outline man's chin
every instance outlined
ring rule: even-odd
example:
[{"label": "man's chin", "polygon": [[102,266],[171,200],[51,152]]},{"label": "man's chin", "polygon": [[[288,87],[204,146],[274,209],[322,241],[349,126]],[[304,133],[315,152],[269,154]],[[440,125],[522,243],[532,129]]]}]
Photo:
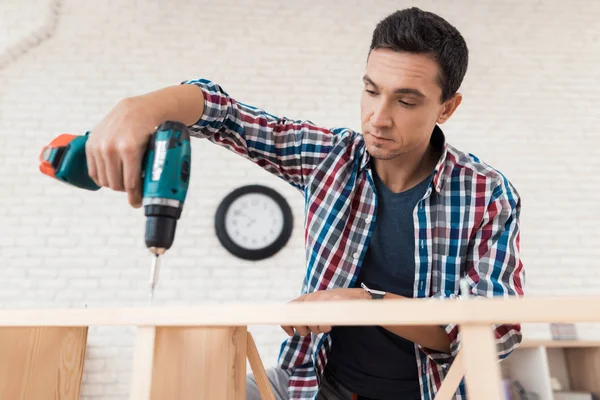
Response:
[{"label": "man's chin", "polygon": [[385,161],[386,160],[390,160],[395,158],[399,155],[398,154],[392,151],[382,149],[376,146],[371,145],[366,147],[371,157],[376,159]]}]

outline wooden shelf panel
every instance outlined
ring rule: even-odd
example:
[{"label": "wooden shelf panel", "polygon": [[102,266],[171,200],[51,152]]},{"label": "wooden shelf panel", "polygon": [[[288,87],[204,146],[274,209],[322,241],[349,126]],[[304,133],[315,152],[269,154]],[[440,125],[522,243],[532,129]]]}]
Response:
[{"label": "wooden shelf panel", "polygon": [[406,299],[381,301],[361,300],[274,304],[260,304],[243,303],[181,307],[158,307],[79,309],[0,310],[0,326],[91,326],[95,325],[178,326],[237,326],[260,325],[404,325],[477,324],[544,322],[597,322],[600,318],[597,311],[600,307],[600,297],[551,298],[524,298],[506,297],[490,299],[479,298],[465,299]]},{"label": "wooden shelf panel", "polygon": [[600,341],[571,340],[523,340],[520,346],[522,348],[543,347],[552,348],[591,348],[600,347]]}]

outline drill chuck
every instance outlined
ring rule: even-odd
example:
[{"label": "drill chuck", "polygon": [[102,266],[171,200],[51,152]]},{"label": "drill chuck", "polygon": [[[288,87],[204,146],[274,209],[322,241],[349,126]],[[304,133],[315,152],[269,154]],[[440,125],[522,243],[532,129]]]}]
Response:
[{"label": "drill chuck", "polygon": [[145,229],[145,243],[148,249],[162,249],[163,252],[171,248],[174,240],[177,223],[181,213],[181,208],[176,208],[171,206],[161,205],[145,205],[146,224]]}]

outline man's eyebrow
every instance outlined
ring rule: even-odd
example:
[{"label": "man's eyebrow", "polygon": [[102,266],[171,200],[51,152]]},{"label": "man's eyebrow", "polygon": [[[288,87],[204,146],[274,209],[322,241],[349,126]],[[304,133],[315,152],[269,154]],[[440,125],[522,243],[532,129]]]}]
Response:
[{"label": "man's eyebrow", "polygon": [[[412,88],[398,88],[394,90],[395,95],[396,94],[410,94],[415,95],[419,97],[426,97],[423,93],[416,89]],[[378,88],[376,84],[373,81],[373,80],[366,75],[363,76],[363,81],[368,84],[372,86],[376,89]]]}]

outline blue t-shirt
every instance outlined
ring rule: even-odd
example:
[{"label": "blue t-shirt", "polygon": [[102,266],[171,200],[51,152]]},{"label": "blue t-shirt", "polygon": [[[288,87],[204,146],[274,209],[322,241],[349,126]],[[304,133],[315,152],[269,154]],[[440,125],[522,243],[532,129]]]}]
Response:
[{"label": "blue t-shirt", "polygon": [[[346,326],[332,328],[332,347],[327,367],[328,372],[351,391],[365,398],[380,400],[413,399],[421,399],[414,343],[403,338],[379,326]],[[370,243],[364,259],[356,286],[363,282],[369,287],[412,298],[415,279],[415,232],[413,218],[413,210],[426,191],[431,176],[412,188],[400,193],[393,193],[377,175],[373,169],[374,181],[378,197],[377,215]]]}]

